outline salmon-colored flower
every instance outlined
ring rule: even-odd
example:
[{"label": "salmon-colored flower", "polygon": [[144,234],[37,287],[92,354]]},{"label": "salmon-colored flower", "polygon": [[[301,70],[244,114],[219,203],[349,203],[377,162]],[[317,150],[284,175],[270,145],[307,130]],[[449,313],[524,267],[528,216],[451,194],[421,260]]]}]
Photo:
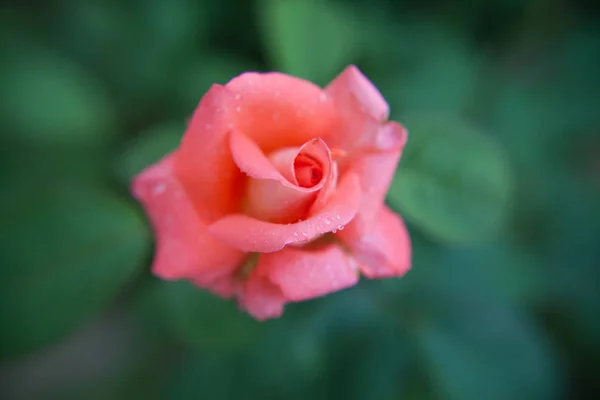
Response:
[{"label": "salmon-colored flower", "polygon": [[281,316],[285,303],[310,299],[354,285],[361,273],[369,278],[401,276],[410,268],[410,241],[402,219],[385,206],[384,200],[407,138],[406,130],[399,124],[388,120],[388,105],[377,90],[356,67],[350,66],[324,89],[306,81],[280,73],[244,73],[223,86],[214,85],[199,103],[178,149],[142,172],[133,183],[132,192],[143,205],[152,223],[157,243],[152,272],[164,279],[186,279],[223,297],[236,297],[242,307],[258,320]]}]

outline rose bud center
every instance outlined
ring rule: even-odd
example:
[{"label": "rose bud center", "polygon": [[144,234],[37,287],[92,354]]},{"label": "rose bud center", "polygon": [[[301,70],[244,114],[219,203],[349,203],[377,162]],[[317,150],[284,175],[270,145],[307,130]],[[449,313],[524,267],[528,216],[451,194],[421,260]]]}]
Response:
[{"label": "rose bud center", "polygon": [[315,159],[309,155],[303,154],[299,154],[294,161],[294,173],[299,186],[307,188],[315,187],[323,178],[323,166]]}]

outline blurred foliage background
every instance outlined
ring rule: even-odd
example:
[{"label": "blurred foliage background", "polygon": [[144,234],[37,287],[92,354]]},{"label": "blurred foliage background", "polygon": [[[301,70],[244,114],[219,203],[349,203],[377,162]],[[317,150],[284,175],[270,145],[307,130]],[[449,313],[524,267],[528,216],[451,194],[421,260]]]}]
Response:
[{"label": "blurred foliage background", "polygon": [[[1,5],[0,22],[0,240],[0,397],[8,399],[314,399],[499,400],[598,399],[600,390],[600,186],[600,9],[595,2],[558,0],[419,1],[397,0],[237,0],[233,1],[155,0],[30,0]],[[411,136],[388,200],[407,220],[414,246],[414,268],[402,279],[363,281],[356,287],[313,301],[288,306],[282,319],[259,324],[238,311],[236,306],[179,282],[163,282],[151,277],[152,235],[141,209],[128,195],[130,178],[178,144],[190,114],[212,82],[223,83],[246,70],[279,70],[325,84],[351,62],[359,66],[377,85],[391,105],[392,117],[406,124]]]}]

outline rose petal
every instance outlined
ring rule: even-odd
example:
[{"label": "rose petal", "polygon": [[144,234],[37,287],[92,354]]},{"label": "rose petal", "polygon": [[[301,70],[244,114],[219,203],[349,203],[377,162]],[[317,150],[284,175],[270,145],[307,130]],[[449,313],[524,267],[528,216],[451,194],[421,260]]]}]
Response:
[{"label": "rose petal", "polygon": [[389,106],[378,90],[362,72],[355,65],[350,65],[329,84],[326,88],[327,93],[336,100],[351,95],[357,99],[363,109],[376,121],[386,121],[389,115]]},{"label": "rose petal", "polygon": [[356,174],[350,173],[345,175],[336,192],[331,198],[328,204],[317,213],[303,221],[292,224],[276,224],[258,220],[242,214],[228,215],[210,225],[209,230],[217,239],[228,245],[246,252],[271,252],[279,250],[288,244],[309,241],[323,234],[337,229],[347,224],[353,219],[360,204],[361,189]]},{"label": "rose petal", "polygon": [[286,147],[286,155],[289,159],[278,157],[277,163],[273,163],[263,152],[258,145],[247,136],[236,131],[230,133],[230,143],[231,153],[235,163],[241,171],[251,178],[259,180],[274,180],[285,186],[300,192],[311,193],[317,191],[323,186],[324,182],[320,182],[312,187],[308,188],[302,187],[286,177],[280,172],[276,166],[283,168],[283,163],[293,165],[293,161],[299,153],[307,153],[316,158],[323,163],[324,168],[329,169],[332,161],[327,145],[320,139],[313,139],[303,144],[295,153],[289,152]]},{"label": "rose petal", "polygon": [[[293,161],[294,171],[294,177],[299,186],[306,188],[322,188],[328,178],[332,163],[331,153],[327,145],[323,140],[317,138],[309,141],[302,145]],[[318,178],[315,183],[314,171],[319,173]]]},{"label": "rose petal", "polygon": [[372,224],[384,202],[397,168],[401,155],[401,150],[395,151],[360,153],[351,158],[345,167],[348,172],[355,173],[359,178],[363,193],[360,207],[354,222],[362,230],[369,229],[370,224]]},{"label": "rose petal", "polygon": [[325,178],[324,186],[319,191],[317,197],[313,203],[310,210],[311,215],[318,213],[329,201],[334,192],[337,187],[338,175],[338,168],[337,164],[331,160],[331,154],[329,154],[330,161],[330,168],[326,171],[327,175]]},{"label": "rose petal", "polygon": [[235,268],[220,271],[221,275],[219,276],[212,276],[208,274],[201,275],[191,280],[194,284],[200,288],[206,289],[215,294],[223,298],[228,299],[234,297],[239,292],[240,283],[236,280],[234,275],[236,270]]},{"label": "rose petal", "polygon": [[[247,214],[261,220],[280,223],[294,222],[306,215],[316,197],[316,192],[324,186],[331,177],[330,173],[332,161],[328,146],[321,139],[312,139],[293,152],[288,148],[273,153],[273,163],[252,140],[239,132],[233,131],[230,135],[230,145],[233,158],[239,169],[252,178],[248,182],[246,192],[246,203],[244,207]],[[297,180],[293,168],[294,162],[300,157],[309,158],[320,164],[324,175],[313,187],[302,187],[296,184]],[[291,168],[292,182],[279,171],[289,175]]]},{"label": "rose petal", "polygon": [[204,277],[207,285],[213,280],[227,274],[240,263],[244,256],[243,252],[227,247],[216,240],[208,233],[206,224],[199,216],[187,195],[173,173],[173,158],[171,154],[158,163],[141,172],[132,184],[132,193],[142,203],[151,222],[156,235],[157,247],[152,269],[154,273],[164,279],[175,279]]},{"label": "rose petal", "polygon": [[320,296],[355,285],[358,281],[358,266],[356,261],[335,244],[316,250],[310,250],[288,247],[276,252],[262,255],[253,273],[264,276],[269,278],[271,282],[278,286],[286,299],[293,301],[301,301]]},{"label": "rose petal", "polygon": [[247,72],[231,80],[226,86],[229,91],[235,94],[236,102],[235,109],[238,115],[236,127],[258,144],[261,149],[267,154],[279,148],[300,146],[311,139],[324,136],[338,125],[339,118],[332,100],[326,96],[321,88],[308,81],[277,72],[263,73]]},{"label": "rose petal", "polygon": [[367,78],[354,66],[350,66],[330,83],[325,89],[328,96],[332,98],[341,117],[341,130],[333,131],[324,138],[331,147],[353,152],[359,149],[382,151],[395,151],[401,149],[406,141],[406,131],[399,125],[390,127],[385,122],[388,116],[389,108],[382,96]]},{"label": "rose petal", "polygon": [[201,100],[184,135],[180,146],[175,155],[174,166],[177,177],[193,202],[197,211],[204,220],[211,221],[238,209],[243,177],[239,170],[235,165],[230,154],[227,134],[230,130],[232,122],[236,117],[234,109],[234,95],[221,86],[213,85],[209,91]]},{"label": "rose petal", "polygon": [[264,320],[281,316],[286,299],[278,288],[266,279],[256,274],[251,274],[248,280],[245,282],[243,290],[238,301],[241,308],[246,310],[251,315],[258,320]]},{"label": "rose petal", "polygon": [[408,139],[408,133],[405,127],[399,123],[394,121],[390,121],[380,127],[375,138],[375,148],[382,151],[397,151],[403,149]]},{"label": "rose petal", "polygon": [[387,207],[383,206],[379,211],[376,222],[368,233],[358,232],[354,224],[350,224],[342,231],[338,231],[337,235],[352,252],[353,256],[361,263],[360,270],[366,276],[372,279],[404,275],[411,267],[411,247],[409,235],[402,219]]}]

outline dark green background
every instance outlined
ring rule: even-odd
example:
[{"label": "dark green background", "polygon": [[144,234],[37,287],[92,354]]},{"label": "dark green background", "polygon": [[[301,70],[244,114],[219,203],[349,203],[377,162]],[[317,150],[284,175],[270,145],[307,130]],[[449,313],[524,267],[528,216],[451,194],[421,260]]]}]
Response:
[{"label": "dark green background", "polygon": [[[598,398],[600,362],[600,12],[591,1],[546,0],[308,1],[78,0],[28,1],[3,6],[0,15],[0,357],[0,397],[8,399],[281,399],[534,400]],[[392,117],[406,124],[411,137],[387,201],[406,218],[413,242],[414,267],[404,278],[362,282],[355,287],[314,301],[288,305],[282,319],[259,323],[238,311],[237,307],[183,283],[163,282],[151,277],[152,235],[142,211],[128,193],[130,178],[178,144],[187,119],[212,82],[223,83],[246,70],[279,70],[325,84],[351,62],[357,65],[374,81],[391,105]]]}]

